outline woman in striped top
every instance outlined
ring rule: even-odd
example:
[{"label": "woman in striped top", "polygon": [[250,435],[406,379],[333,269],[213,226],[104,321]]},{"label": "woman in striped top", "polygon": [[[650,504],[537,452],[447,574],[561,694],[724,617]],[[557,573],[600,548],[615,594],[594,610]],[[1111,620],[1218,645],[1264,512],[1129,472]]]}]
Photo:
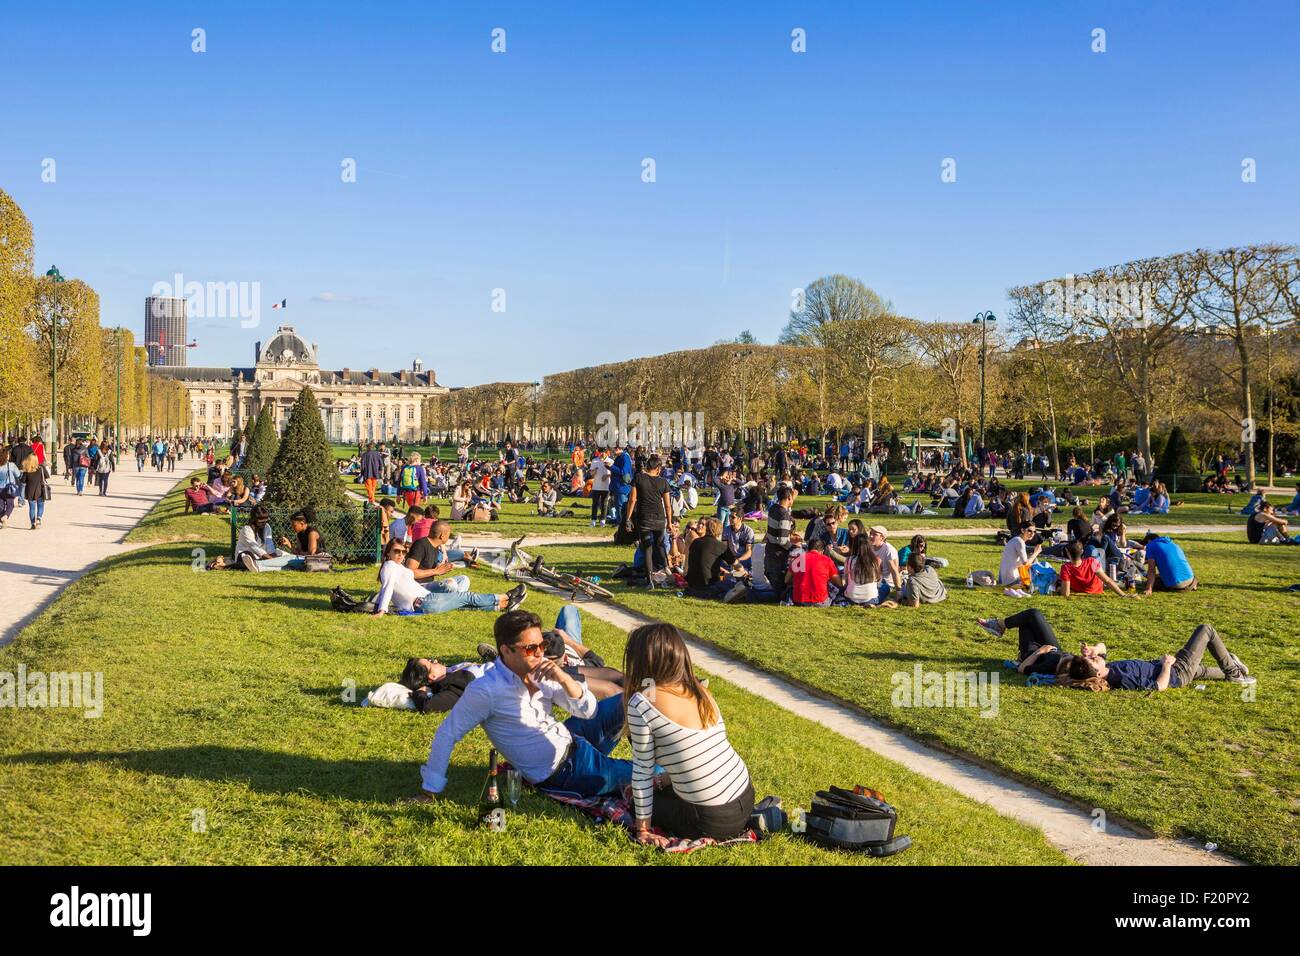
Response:
[{"label": "woman in striped top", "polygon": [[[625,724],[633,752],[632,784],[638,841],[656,844],[664,839],[651,832],[651,824],[674,837],[729,839],[745,831],[754,803],[754,793],[747,767],[728,741],[723,721],[711,694],[695,677],[687,647],[676,627],[664,623],[639,627],[630,634],[624,657],[625,686],[642,688],[626,699]],[[657,780],[664,788],[655,793]],[[656,777],[657,765],[663,773]]]}]

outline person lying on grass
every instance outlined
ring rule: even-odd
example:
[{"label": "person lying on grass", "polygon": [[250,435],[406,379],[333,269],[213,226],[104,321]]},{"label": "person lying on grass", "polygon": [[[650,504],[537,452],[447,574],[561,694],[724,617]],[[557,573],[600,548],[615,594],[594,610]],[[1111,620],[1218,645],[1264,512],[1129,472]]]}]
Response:
[{"label": "person lying on grass", "polygon": [[[1185,646],[1176,653],[1151,660],[1124,660],[1108,662],[1103,656],[1085,651],[1071,660],[1064,686],[1096,691],[1117,690],[1164,690],[1186,687],[1199,680],[1223,680],[1244,685],[1254,684],[1256,680],[1237,656],[1231,653],[1213,627],[1202,623],[1195,630]],[[1203,664],[1202,660],[1208,648],[1219,667],[1210,667]]]},{"label": "person lying on grass", "polygon": [[662,845],[666,838],[652,833],[652,826],[678,838],[728,840],[741,834],[748,826],[755,795],[747,766],[728,741],[725,725],[715,700],[695,675],[688,649],[678,629],[663,623],[640,626],[629,634],[623,666],[630,686],[641,688],[627,698],[624,720],[633,754],[631,778],[637,841],[647,845]]},{"label": "person lying on grass", "polygon": [[1059,574],[1059,587],[1061,596],[1069,598],[1072,594],[1104,594],[1104,585],[1122,597],[1137,596],[1126,591],[1102,569],[1098,560],[1090,556],[1085,556],[1083,543],[1077,540],[1069,542],[1066,549],[1067,561],[1061,568]]},{"label": "person lying on grass", "polygon": [[1169,537],[1148,532],[1143,539],[1147,572],[1145,595],[1151,595],[1154,590],[1177,592],[1195,591],[1198,587],[1198,581],[1181,547]]},{"label": "person lying on grass", "polygon": [[[375,599],[374,618],[386,614],[391,606],[397,611],[424,614],[432,614],[461,609],[475,609],[489,611],[512,610],[518,607],[526,597],[526,586],[521,584],[505,594],[481,594],[468,591],[468,579],[464,581],[465,590],[434,590],[416,583],[413,571],[404,563],[409,547],[404,541],[391,540],[384,550],[384,560],[378,575],[380,589]],[[460,581],[454,585],[460,587]]]},{"label": "person lying on grass", "polygon": [[[1036,608],[1031,608],[1002,619],[977,619],[978,626],[997,637],[1001,637],[1009,630],[1016,630],[1018,635],[1017,671],[1022,674],[1034,674],[1053,675],[1059,678],[1066,676],[1073,655],[1063,651],[1053,629],[1042,611]],[[1104,643],[1093,645],[1081,644],[1080,653],[1090,654],[1104,660],[1107,655],[1107,649]]]},{"label": "person lying on grass", "polygon": [[[432,801],[446,789],[448,764],[457,742],[480,725],[495,748],[530,784],[544,790],[554,790],[589,797],[621,794],[632,778],[632,762],[609,757],[623,732],[625,704],[621,693],[598,703],[590,687],[565,672],[558,662],[545,656],[546,643],[539,618],[530,612],[511,610],[494,621],[494,637],[499,657],[495,665],[470,684],[435,733],[427,762],[421,769],[421,791],[415,802]],[[554,718],[554,706],[573,715],[563,723]]]}]

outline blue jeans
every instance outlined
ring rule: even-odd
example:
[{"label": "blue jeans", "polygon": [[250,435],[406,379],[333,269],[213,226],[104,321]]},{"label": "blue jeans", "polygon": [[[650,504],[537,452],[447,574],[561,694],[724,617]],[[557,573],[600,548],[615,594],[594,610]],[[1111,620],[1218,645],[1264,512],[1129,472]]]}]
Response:
[{"label": "blue jeans", "polygon": [[305,570],[305,563],[302,558],[287,552],[282,552],[273,557],[257,559],[257,564],[260,571],[279,571],[284,569],[295,570]]},{"label": "blue jeans", "polygon": [[537,785],[541,789],[558,791],[585,796],[619,795],[631,782],[632,764],[631,760],[613,759],[608,756],[618,742],[623,728],[623,695],[619,694],[599,702],[595,716],[591,718],[572,717],[564,722],[573,737],[573,747],[569,756],[551,776]]},{"label": "blue jeans", "polygon": [[43,518],[44,504],[44,497],[36,499],[28,499],[29,518],[33,523],[37,520]]},{"label": "blue jeans", "polygon": [[468,592],[470,587],[469,577],[462,575],[431,581],[423,586],[431,593],[461,593]]},{"label": "blue jeans", "polygon": [[562,630],[575,641],[581,644],[582,626],[581,617],[578,609],[575,605],[567,604],[561,610],[557,616],[555,627]]},{"label": "blue jeans", "polygon": [[460,609],[475,609],[489,611],[498,610],[498,599],[496,595],[472,593],[468,591],[444,592],[436,592],[430,591],[427,597],[420,599],[420,606],[416,609],[419,614],[435,614]]},{"label": "blue jeans", "polygon": [[77,492],[79,495],[83,491],[88,468],[82,467],[77,467],[75,471],[75,483]]}]

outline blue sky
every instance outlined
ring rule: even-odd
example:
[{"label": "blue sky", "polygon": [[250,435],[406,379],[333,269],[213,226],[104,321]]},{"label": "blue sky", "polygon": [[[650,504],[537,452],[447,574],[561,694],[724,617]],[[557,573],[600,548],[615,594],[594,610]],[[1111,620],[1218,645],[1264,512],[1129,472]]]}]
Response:
[{"label": "blue sky", "polygon": [[[10,3],[0,23],[0,183],[33,219],[41,272],[52,263],[100,290],[103,322],[142,329],[143,299],[157,281],[261,282],[261,328],[243,329],[236,319],[191,320],[192,365],[250,364],[253,342],[285,320],[318,345],[325,366],[403,368],[418,354],[446,385],[526,378],[601,361],[709,344],[747,328],[770,343],[786,320],[793,289],[832,271],[857,276],[917,319],[967,319],[981,309],[1006,310],[1005,289],[1015,284],[1183,248],[1300,238],[1300,132],[1294,91],[1300,88],[1300,6],[1293,3],[648,4],[320,3]],[[1244,157],[1256,159],[1258,182],[1241,183]],[[505,28],[507,53],[491,52],[491,30]],[[956,159],[957,182],[940,182],[941,162]],[[207,53],[191,52],[193,28],[206,30]],[[791,52],[793,28],[806,30],[807,53]],[[357,160],[357,182],[341,182],[343,159]],[[1095,27],[1106,29],[1106,53],[1090,51]],[[41,182],[43,159],[56,159],[57,181]],[[656,160],[656,183],[641,181],[644,157]],[[505,289],[506,312],[491,311],[496,288]]]}]

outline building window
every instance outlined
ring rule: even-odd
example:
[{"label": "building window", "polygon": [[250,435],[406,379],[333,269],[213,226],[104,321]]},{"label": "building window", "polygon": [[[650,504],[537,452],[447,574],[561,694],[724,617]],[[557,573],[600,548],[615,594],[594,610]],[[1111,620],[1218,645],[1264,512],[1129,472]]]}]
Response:
[{"label": "building window", "polygon": [[198,407],[200,412],[198,412],[200,417],[206,417],[206,402],[200,402]]},{"label": "building window", "polygon": [[221,401],[215,401],[214,404],[214,418],[218,418],[222,417],[222,410],[223,406]]},{"label": "building window", "polygon": [[415,406],[407,406],[407,418],[408,422],[414,421],[415,415]]},{"label": "building window", "polygon": [[350,415],[351,419],[356,420],[358,416],[358,414],[356,406],[352,406],[350,410]]},{"label": "building window", "polygon": [[370,406],[366,406],[365,411],[365,419],[369,421],[372,417],[372,409]]},{"label": "building window", "polygon": [[251,403],[249,400],[245,400],[243,404],[243,417],[246,419],[250,417],[251,413]]},{"label": "building window", "polygon": [[198,426],[199,435],[202,437],[206,436],[206,427],[203,423]]}]

